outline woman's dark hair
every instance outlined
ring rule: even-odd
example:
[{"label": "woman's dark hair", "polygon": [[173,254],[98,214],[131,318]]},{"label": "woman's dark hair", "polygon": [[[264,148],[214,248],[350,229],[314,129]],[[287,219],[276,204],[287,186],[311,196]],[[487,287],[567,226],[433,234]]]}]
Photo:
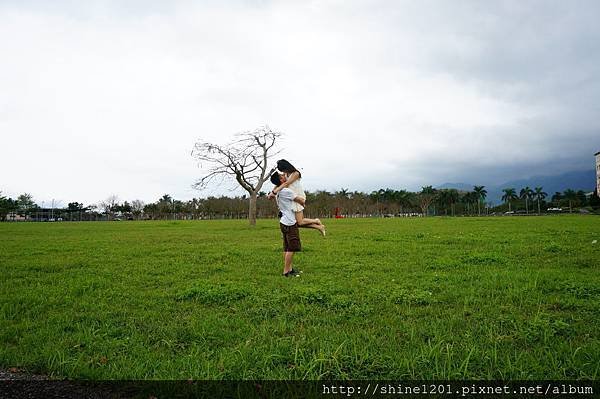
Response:
[{"label": "woman's dark hair", "polygon": [[284,159],[282,159],[277,161],[277,169],[282,172],[284,172],[290,174],[294,172],[298,172],[300,178],[301,174],[291,163]]}]

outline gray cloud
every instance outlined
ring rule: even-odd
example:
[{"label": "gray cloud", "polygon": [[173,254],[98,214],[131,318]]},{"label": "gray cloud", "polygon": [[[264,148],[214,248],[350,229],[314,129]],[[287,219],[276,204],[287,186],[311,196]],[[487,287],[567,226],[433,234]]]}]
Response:
[{"label": "gray cloud", "polygon": [[[412,188],[451,181],[493,184],[519,177],[593,168],[593,153],[600,149],[599,130],[600,84],[595,70],[600,63],[600,30],[596,23],[600,4],[593,1],[399,2],[326,1],[304,2],[203,2],[28,1],[0,3],[0,50],[5,60],[0,66],[0,131],[4,141],[27,140],[26,150],[4,153],[0,163],[4,173],[0,189],[13,194],[29,191],[39,200],[55,197],[92,203],[114,193],[125,199],[153,200],[167,192],[181,199],[227,191],[219,186],[203,195],[189,188],[200,172],[188,153],[197,139],[225,142],[231,134],[267,123],[286,133],[282,155],[304,169],[306,189],[349,189],[369,191],[382,187]],[[40,179],[42,171],[58,178]]]}]

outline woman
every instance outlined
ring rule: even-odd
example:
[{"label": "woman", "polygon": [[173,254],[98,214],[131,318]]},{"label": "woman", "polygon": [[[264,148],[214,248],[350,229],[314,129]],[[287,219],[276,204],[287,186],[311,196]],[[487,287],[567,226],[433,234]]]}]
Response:
[{"label": "woman", "polygon": [[[301,183],[301,174],[291,163],[284,159],[277,161],[277,169],[286,175],[286,181],[272,191],[275,196],[282,188],[286,187],[292,190],[299,197],[305,200],[306,196]],[[304,207],[298,203],[294,202],[293,208],[298,226],[306,228],[313,228],[319,230],[324,237],[326,234],[325,227],[318,218],[314,219],[305,218],[303,213]]]}]

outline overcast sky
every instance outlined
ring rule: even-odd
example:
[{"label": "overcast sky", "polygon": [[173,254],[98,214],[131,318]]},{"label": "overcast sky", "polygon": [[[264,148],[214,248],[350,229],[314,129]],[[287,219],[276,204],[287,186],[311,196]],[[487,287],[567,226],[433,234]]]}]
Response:
[{"label": "overcast sky", "polygon": [[166,193],[183,200],[220,193],[234,195],[221,186],[201,193],[190,187],[202,172],[190,154],[196,141],[227,142],[233,134],[265,124],[284,133],[281,155],[303,170],[304,189],[370,191],[383,187],[414,189],[449,182],[490,185],[517,178],[594,168],[594,153],[600,150],[600,2],[596,1],[252,1],[52,1],[0,0],[0,189],[6,196],[29,192],[38,203],[52,200],[96,203],[114,193],[122,200],[154,201]]}]

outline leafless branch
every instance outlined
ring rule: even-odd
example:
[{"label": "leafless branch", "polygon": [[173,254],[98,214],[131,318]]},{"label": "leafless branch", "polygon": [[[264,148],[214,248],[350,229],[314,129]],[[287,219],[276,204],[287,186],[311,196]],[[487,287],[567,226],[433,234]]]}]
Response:
[{"label": "leafless branch", "polygon": [[267,171],[268,160],[279,153],[279,151],[271,151],[275,146],[278,139],[283,136],[281,132],[274,131],[267,126],[263,126],[251,131],[247,131],[236,134],[233,140],[227,144],[221,145],[205,142],[196,143],[191,155],[198,160],[200,168],[204,171],[203,176],[192,186],[197,189],[207,188],[218,176],[223,179],[232,178],[245,190],[251,194],[258,192],[275,168]]}]

